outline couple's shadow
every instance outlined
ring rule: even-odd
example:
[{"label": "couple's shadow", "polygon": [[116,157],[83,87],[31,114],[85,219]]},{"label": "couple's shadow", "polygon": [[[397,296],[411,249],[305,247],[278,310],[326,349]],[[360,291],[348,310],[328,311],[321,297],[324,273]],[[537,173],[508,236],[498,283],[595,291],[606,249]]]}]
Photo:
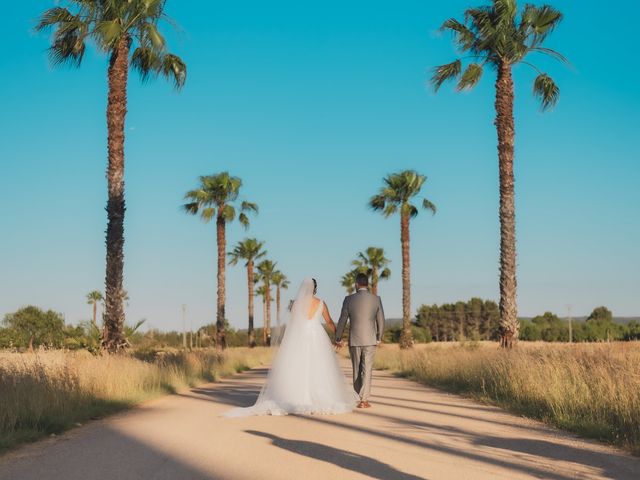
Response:
[{"label": "couple's shadow", "polygon": [[272,445],[288,451],[294,453],[317,460],[329,463],[336,466],[377,479],[384,480],[394,479],[401,480],[424,480],[424,477],[420,477],[405,473],[398,470],[389,465],[369,457],[338,449],[321,444],[307,441],[286,439],[273,434],[254,430],[246,430],[245,433],[269,439],[271,440]]},{"label": "couple's shadow", "polygon": [[[370,457],[339,449],[322,444],[308,441],[287,439],[271,433],[254,430],[244,430],[248,434],[269,439],[272,445],[287,451],[320,461],[326,462],[336,466],[380,480],[396,479],[401,480],[424,480],[425,477],[419,477],[399,471],[391,466]],[[207,397],[206,400],[222,403],[235,407],[247,407],[254,404],[260,392],[263,380],[268,370],[263,368],[245,372],[235,378],[242,378],[242,383],[232,379],[223,381],[214,388],[192,388],[189,396],[193,398],[193,394],[204,400],[203,396]]]}]

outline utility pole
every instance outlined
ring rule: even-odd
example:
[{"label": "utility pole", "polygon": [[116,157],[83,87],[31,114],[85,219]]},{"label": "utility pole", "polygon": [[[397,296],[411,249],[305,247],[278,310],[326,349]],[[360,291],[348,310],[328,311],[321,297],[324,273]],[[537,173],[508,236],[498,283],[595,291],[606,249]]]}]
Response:
[{"label": "utility pole", "polygon": [[572,305],[568,304],[566,306],[568,314],[569,335],[569,343],[572,343],[572,317],[571,313]]},{"label": "utility pole", "polygon": [[187,347],[186,338],[186,305],[182,303],[182,315],[183,345],[183,349],[185,349],[185,351]]}]

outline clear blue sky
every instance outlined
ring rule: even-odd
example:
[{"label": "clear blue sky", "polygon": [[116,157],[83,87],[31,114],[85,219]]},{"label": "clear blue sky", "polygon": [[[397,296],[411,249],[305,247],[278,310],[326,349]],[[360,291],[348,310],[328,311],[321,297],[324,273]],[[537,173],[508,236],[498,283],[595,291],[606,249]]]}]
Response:
[{"label": "clear blue sky", "polygon": [[[440,208],[436,217],[423,213],[412,224],[413,306],[478,297],[497,299],[498,242],[496,137],[493,125],[493,74],[489,72],[475,91],[457,95],[449,86],[436,95],[424,86],[431,67],[454,59],[450,37],[436,33],[442,21],[481,1],[411,1],[233,2],[168,0],[168,13],[181,25],[179,34],[168,34],[171,49],[185,59],[190,70],[187,85],[179,94],[161,80],[143,86],[134,75],[130,81],[126,152],[127,217],[125,286],[130,294],[128,320],[148,319],[149,325],[165,329],[178,327],[183,302],[196,325],[213,321],[215,300],[215,228],[180,212],[183,193],[195,186],[198,175],[228,170],[244,180],[243,196],[260,204],[261,211],[248,232],[233,224],[228,233],[231,245],[248,234],[267,241],[269,253],[296,286],[303,276],[314,275],[335,317],[343,295],[338,282],[355,253],[371,245],[384,247],[392,260],[392,279],[379,288],[389,317],[401,315],[399,220],[385,219],[365,207],[388,172],[412,167],[429,176],[423,193]],[[604,303],[618,315],[639,315],[640,165],[637,142],[640,119],[636,34],[632,23],[622,20],[640,16],[640,4],[628,0],[609,8],[590,0],[553,2],[567,17],[547,43],[573,61],[573,70],[541,58],[537,63],[554,76],[562,91],[557,110],[543,115],[531,96],[533,73],[523,67],[516,70],[517,186],[520,314],[529,316],[551,310],[564,315],[564,304],[573,304],[575,314],[585,314]],[[106,59],[91,49],[81,69],[51,68],[46,57],[47,36],[32,33],[38,14],[55,3],[51,0],[7,2],[2,38],[0,105],[0,316],[28,303],[61,311],[72,324],[91,315],[83,296],[92,289],[103,289],[106,182]],[[246,325],[246,280],[242,267],[228,270],[228,316],[234,326]]]}]

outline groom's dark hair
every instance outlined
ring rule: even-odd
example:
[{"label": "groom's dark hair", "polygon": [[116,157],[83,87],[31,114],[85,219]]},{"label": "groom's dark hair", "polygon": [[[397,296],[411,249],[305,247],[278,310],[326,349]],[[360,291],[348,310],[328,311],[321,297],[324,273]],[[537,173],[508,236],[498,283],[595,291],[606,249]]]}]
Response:
[{"label": "groom's dark hair", "polygon": [[356,277],[356,285],[362,287],[368,287],[368,277],[366,274],[362,273],[358,273]]}]

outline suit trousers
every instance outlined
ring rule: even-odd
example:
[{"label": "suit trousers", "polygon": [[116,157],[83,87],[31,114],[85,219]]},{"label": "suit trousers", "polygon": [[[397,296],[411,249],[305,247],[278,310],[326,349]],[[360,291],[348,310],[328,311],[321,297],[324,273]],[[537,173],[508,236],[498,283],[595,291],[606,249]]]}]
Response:
[{"label": "suit trousers", "polygon": [[361,401],[367,401],[370,394],[374,355],[376,351],[376,345],[371,345],[367,346],[350,346],[349,350],[352,363],[353,373],[353,385],[354,389],[359,396]]}]

